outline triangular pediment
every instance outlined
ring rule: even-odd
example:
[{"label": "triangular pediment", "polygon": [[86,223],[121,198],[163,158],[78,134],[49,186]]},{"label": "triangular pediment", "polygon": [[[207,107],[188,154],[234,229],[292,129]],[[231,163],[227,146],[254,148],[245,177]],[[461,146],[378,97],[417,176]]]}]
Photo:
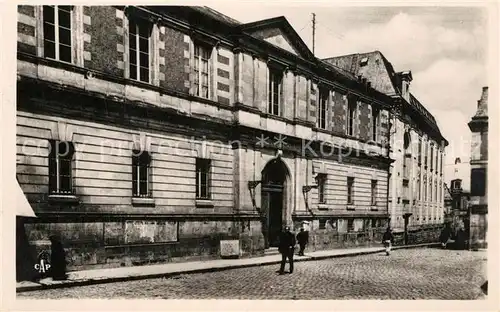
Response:
[{"label": "triangular pediment", "polygon": [[264,40],[280,48],[292,53],[296,55],[300,55],[300,54],[290,41],[291,41],[281,29],[277,28],[272,28],[268,29],[263,29],[250,34],[259,39]]},{"label": "triangular pediment", "polygon": [[293,28],[284,17],[270,19],[241,25],[243,31],[253,37],[264,41],[293,54],[304,58],[309,59],[314,57],[312,53]]}]

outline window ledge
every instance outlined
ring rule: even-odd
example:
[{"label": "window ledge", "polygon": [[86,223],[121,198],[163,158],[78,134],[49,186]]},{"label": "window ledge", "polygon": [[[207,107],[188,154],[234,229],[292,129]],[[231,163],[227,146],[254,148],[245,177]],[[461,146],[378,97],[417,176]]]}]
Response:
[{"label": "window ledge", "polygon": [[346,208],[346,209],[351,211],[355,210],[355,208],[354,204],[348,204]]},{"label": "window ledge", "polygon": [[372,205],[371,207],[370,205],[370,210],[373,211],[378,211],[379,210],[377,206]]},{"label": "window ledge", "polygon": [[318,206],[318,210],[328,210],[328,207],[326,203],[319,203]]},{"label": "window ledge", "polygon": [[79,197],[73,194],[52,194],[48,196],[48,198],[50,202],[65,203],[72,203],[76,204],[79,203]]},{"label": "window ledge", "polygon": [[150,197],[132,197],[132,205],[135,206],[155,206],[155,199]]},{"label": "window ledge", "polygon": [[213,208],[214,206],[213,201],[209,199],[196,199],[196,207],[205,208]]}]

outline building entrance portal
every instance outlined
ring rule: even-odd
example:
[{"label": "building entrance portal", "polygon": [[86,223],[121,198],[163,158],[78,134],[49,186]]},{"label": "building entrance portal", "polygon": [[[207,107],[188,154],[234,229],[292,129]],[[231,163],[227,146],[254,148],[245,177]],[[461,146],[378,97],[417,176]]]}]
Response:
[{"label": "building entrance portal", "polygon": [[261,205],[262,209],[262,226],[266,248],[273,247],[278,247],[279,241],[279,236],[283,228],[284,224],[286,208],[286,188],[288,171],[284,163],[278,159],[274,159],[268,163],[262,172],[262,191],[261,195],[262,201]]}]

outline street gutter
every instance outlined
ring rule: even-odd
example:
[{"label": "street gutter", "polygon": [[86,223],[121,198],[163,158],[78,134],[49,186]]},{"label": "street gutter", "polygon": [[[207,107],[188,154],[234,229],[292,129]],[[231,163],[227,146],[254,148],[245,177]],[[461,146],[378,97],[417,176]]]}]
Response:
[{"label": "street gutter", "polygon": [[[41,290],[66,288],[80,286],[84,286],[111,283],[158,278],[165,278],[187,274],[204,273],[252,267],[281,264],[281,260],[273,260],[242,264],[216,266],[205,268],[200,268],[186,269],[172,272],[150,273],[139,275],[127,275],[115,277],[101,277],[88,279],[57,281],[53,281],[49,284],[44,284],[31,282],[27,285],[16,286],[16,293]],[[295,259],[294,262],[313,261],[335,258],[349,257],[381,253],[386,250],[382,248],[378,250],[368,251],[353,252],[341,254],[329,254],[313,256],[309,256]],[[438,247],[440,243],[429,243],[425,244],[400,246],[392,246],[393,250],[416,248]]]}]

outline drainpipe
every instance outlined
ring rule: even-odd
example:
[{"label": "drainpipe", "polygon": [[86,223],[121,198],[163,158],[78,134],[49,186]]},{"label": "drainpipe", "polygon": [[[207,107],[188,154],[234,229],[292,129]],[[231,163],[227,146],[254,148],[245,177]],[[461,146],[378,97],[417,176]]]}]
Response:
[{"label": "drainpipe", "polygon": [[[387,143],[386,147],[387,151],[387,158],[390,159],[390,153],[391,145],[390,141],[391,137],[392,119],[392,109],[391,109],[389,110],[388,111],[388,120],[387,139]],[[392,186],[390,182],[391,176],[390,171],[391,167],[391,163],[389,163],[387,171],[388,171],[387,186],[386,199],[387,197],[386,204],[387,212],[389,216],[388,221],[388,227],[390,227],[391,217],[391,215],[389,211],[389,199],[390,191],[389,187],[393,187]]]}]

